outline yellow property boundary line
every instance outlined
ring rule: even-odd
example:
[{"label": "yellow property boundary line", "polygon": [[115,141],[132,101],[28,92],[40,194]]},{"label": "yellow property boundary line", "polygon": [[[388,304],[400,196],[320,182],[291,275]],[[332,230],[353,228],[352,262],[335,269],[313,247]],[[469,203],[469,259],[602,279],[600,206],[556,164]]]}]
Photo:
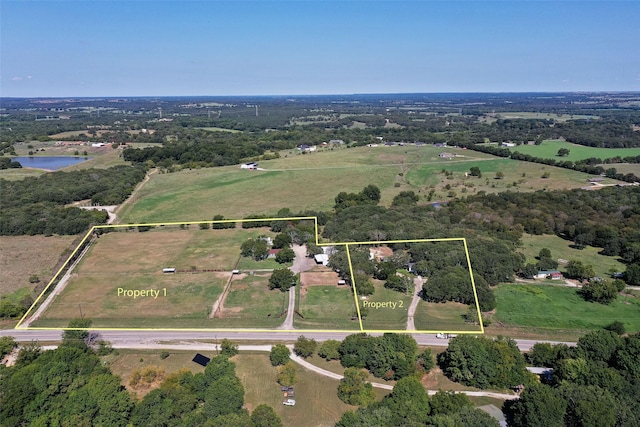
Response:
[{"label": "yellow property boundary line", "polygon": [[[30,330],[63,330],[128,331],[168,331],[203,332],[292,332],[309,333],[313,332],[370,333],[402,333],[411,334],[415,333],[432,334],[436,333],[459,334],[484,334],[484,328],[466,239],[465,237],[453,238],[415,239],[372,241],[319,243],[318,218],[314,216],[302,217],[261,218],[243,219],[231,219],[207,221],[172,222],[132,224],[98,225],[91,228],[26,312],[15,327],[15,329]],[[351,278],[351,283],[360,329],[356,330],[328,329],[271,329],[249,328],[119,328],[104,328],[98,327],[84,328],[20,327],[58,279],[90,237],[96,230],[139,227],[172,226],[229,223],[240,223],[272,221],[299,221],[301,220],[314,220],[315,244],[319,246],[345,246]],[[447,241],[461,241],[463,244],[480,327],[479,331],[433,330],[372,330],[364,328],[355,283],[349,247],[353,245],[377,245],[407,243],[444,242]]]}]

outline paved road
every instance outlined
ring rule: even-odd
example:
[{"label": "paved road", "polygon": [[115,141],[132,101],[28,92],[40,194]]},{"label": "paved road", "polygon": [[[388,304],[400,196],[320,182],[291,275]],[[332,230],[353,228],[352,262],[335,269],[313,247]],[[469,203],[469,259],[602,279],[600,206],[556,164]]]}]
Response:
[{"label": "paved road", "polygon": [[[143,345],[183,342],[187,343],[219,340],[227,338],[233,341],[243,341],[294,342],[302,334],[298,332],[260,331],[187,331],[181,330],[173,331],[151,330],[98,330],[103,339],[111,342],[114,347],[133,348],[144,348]],[[40,330],[10,329],[8,330],[0,330],[0,336],[12,336],[18,341],[22,342],[36,340],[42,342],[55,342],[61,339],[62,332],[58,330]],[[412,335],[419,345],[447,347],[449,339],[437,339],[434,334],[413,333]],[[330,339],[341,340],[354,332],[311,332],[305,331],[303,335],[320,342]],[[516,343],[521,351],[528,351],[536,342],[547,342],[553,344],[563,343],[573,347],[576,342],[563,342],[553,341],[516,339]]]}]

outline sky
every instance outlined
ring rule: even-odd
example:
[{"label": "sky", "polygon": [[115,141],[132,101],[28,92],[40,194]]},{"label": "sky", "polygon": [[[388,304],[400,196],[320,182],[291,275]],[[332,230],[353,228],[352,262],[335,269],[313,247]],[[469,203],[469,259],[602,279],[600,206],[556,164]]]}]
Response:
[{"label": "sky", "polygon": [[395,1],[172,1],[76,1],[26,1],[0,0],[0,97],[296,95],[386,93],[622,91],[640,91],[640,1]]}]

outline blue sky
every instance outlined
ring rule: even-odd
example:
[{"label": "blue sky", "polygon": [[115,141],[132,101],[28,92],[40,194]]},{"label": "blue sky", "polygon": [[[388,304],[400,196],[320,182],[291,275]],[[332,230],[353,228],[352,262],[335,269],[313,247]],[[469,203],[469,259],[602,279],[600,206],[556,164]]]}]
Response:
[{"label": "blue sky", "polygon": [[346,94],[355,93],[584,91],[640,91],[640,1],[495,1],[408,1],[257,1],[22,1],[0,0],[0,97],[240,95]]}]

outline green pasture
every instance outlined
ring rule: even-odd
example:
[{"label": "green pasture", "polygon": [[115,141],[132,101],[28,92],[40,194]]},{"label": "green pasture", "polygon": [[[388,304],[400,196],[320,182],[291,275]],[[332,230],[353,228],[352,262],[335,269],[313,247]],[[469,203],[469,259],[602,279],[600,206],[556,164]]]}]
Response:
[{"label": "green pasture", "polygon": [[218,127],[199,127],[195,129],[199,129],[212,132],[223,132],[236,133],[240,133],[241,131],[233,129],[230,129]]},{"label": "green pasture", "polygon": [[14,181],[21,180],[28,177],[37,177],[48,172],[38,169],[26,168],[20,168],[16,169],[8,169],[0,170],[0,179],[6,179],[4,180]]},{"label": "green pasture", "polygon": [[496,117],[502,119],[534,119],[547,120],[549,119],[562,122],[572,120],[599,119],[599,116],[591,115],[567,114],[546,113],[536,112],[501,112],[496,114]]},{"label": "green pasture", "polygon": [[[211,219],[217,213],[233,219],[256,213],[275,215],[280,208],[287,207],[294,211],[309,210],[331,210],[338,192],[359,192],[368,184],[378,185],[382,194],[381,203],[388,206],[400,191],[413,190],[425,200],[428,193],[433,189],[432,201],[451,199],[450,190],[458,197],[480,191],[495,192],[508,190],[517,191],[574,188],[585,186],[590,175],[560,168],[493,157],[486,154],[463,149],[407,146],[380,147],[335,148],[303,155],[296,150],[283,151],[279,159],[261,161],[259,165],[264,171],[241,170],[238,165],[154,174],[136,195],[135,200],[119,211],[119,221],[136,223]],[[484,174],[482,178],[464,177],[472,166],[478,166]],[[460,157],[445,160],[437,156],[442,152],[451,152]],[[504,179],[493,179],[498,169],[505,174]],[[454,173],[448,178],[440,172],[445,169]],[[540,178],[546,172],[550,173],[549,179]]]},{"label": "green pasture", "polygon": [[282,264],[276,262],[274,258],[270,258],[258,261],[257,261],[250,257],[240,257],[238,264],[236,268],[243,271],[248,270],[264,270],[268,269],[271,270],[281,268],[288,267],[292,265],[292,263],[288,263]]},{"label": "green pasture", "polygon": [[631,296],[620,296],[609,305],[605,305],[584,301],[577,293],[576,288],[560,286],[540,285],[519,285],[505,284],[499,286],[494,290],[497,302],[497,307],[495,317],[496,321],[502,322],[509,326],[530,327],[552,329],[564,329],[585,330],[601,328],[615,321],[624,322],[627,332],[635,332],[640,331],[640,298]]},{"label": "green pasture", "polygon": [[[522,240],[522,245],[519,250],[527,257],[526,262],[533,263],[537,262],[536,258],[542,248],[548,248],[551,252],[552,258],[556,260],[560,259],[568,261],[573,260],[580,261],[586,265],[592,265],[596,274],[601,277],[610,277],[611,272],[623,272],[627,268],[615,257],[600,255],[598,252],[602,249],[589,246],[581,250],[570,247],[574,243],[566,240],[554,235],[538,235],[524,234]],[[564,266],[561,262],[558,268],[562,271]]]},{"label": "green pasture", "polygon": [[452,302],[440,303],[427,302],[421,299],[417,307],[414,317],[414,324],[417,331],[439,331],[443,332],[454,331],[476,331],[480,332],[480,326],[465,321],[463,317],[468,311],[469,306],[461,303]]},{"label": "green pasture", "polygon": [[322,286],[316,285],[307,288],[306,292],[300,299],[298,305],[298,311],[305,317],[294,316],[294,327],[301,329],[338,329],[355,330],[359,329],[359,323],[355,320],[351,320],[354,316],[355,310],[353,296],[349,287],[344,285],[340,287],[333,285]]},{"label": "green pasture", "polygon": [[[539,145],[522,145],[508,148],[513,152],[517,151],[521,153],[543,158],[552,158],[558,160],[563,160],[576,161],[591,158],[599,158],[603,159],[615,157],[619,157],[636,156],[640,155],[640,148],[610,148],[590,147],[571,143],[561,140],[545,140]],[[557,151],[562,148],[570,149],[569,155],[563,157],[557,156]],[[607,167],[617,167],[613,163]]]},{"label": "green pasture", "polygon": [[[360,309],[362,315],[363,307],[367,314],[362,320],[362,324],[365,331],[372,330],[405,331],[407,327],[407,317],[408,309],[412,299],[411,293],[407,294],[384,288],[383,283],[374,279],[375,287],[375,292],[364,300],[360,296]],[[379,302],[393,302],[398,304],[394,308],[390,307],[376,309],[371,307],[364,308],[365,300],[372,303]]]}]

